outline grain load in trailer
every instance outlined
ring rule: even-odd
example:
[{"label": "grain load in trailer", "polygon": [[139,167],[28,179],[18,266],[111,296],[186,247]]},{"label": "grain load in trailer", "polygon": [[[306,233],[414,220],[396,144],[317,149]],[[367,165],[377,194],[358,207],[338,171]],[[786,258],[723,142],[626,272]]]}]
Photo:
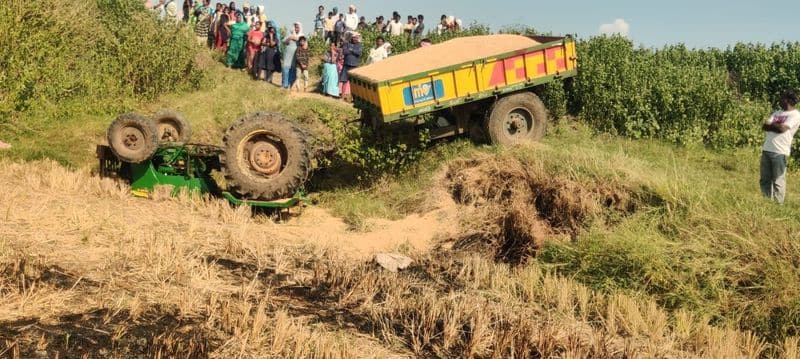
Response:
[{"label": "grain load in trailer", "polygon": [[353,69],[350,73],[376,82],[385,81],[417,73],[422,73],[457,64],[502,54],[539,45],[540,43],[533,39],[525,36],[500,34],[502,35],[473,36],[453,39],[439,44],[419,48],[405,53],[390,57],[382,61],[366,66]]}]

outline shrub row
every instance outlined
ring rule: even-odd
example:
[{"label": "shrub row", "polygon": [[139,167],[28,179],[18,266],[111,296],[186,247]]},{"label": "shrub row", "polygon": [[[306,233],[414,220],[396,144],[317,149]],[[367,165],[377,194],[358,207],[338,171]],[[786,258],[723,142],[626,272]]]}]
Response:
[{"label": "shrub row", "polygon": [[195,67],[195,58],[198,52],[188,31],[179,25],[162,23],[137,0],[99,0],[84,2],[56,2],[45,0],[11,0],[0,3],[0,16],[9,20],[0,23],[0,93],[0,129],[19,131],[25,128],[32,129],[51,122],[71,119],[87,113],[113,113],[129,107],[132,101],[147,99],[184,87],[196,86],[202,75]]},{"label": "shrub row", "polygon": [[760,123],[775,106],[777,97],[786,89],[800,87],[800,45],[796,43],[784,43],[768,46],[756,44],[740,44],[724,49],[691,50],[682,45],[667,46],[660,49],[637,48],[626,38],[616,37],[596,37],[579,42],[580,74],[567,92],[569,111],[599,130],[636,138],[658,138],[682,144],[691,143],[703,143],[715,148],[723,148],[757,145],[762,139]]}]

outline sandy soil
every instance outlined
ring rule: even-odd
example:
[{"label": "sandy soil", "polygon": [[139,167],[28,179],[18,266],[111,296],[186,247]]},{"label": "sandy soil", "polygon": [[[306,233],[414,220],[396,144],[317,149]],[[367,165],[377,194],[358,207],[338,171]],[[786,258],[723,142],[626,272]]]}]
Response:
[{"label": "sandy soil", "polygon": [[351,70],[351,74],[376,81],[385,81],[400,77],[433,70],[443,67],[450,66],[531,47],[540,44],[531,38],[518,35],[498,34],[457,38],[438,44],[421,48],[405,53],[390,57],[380,62]]}]

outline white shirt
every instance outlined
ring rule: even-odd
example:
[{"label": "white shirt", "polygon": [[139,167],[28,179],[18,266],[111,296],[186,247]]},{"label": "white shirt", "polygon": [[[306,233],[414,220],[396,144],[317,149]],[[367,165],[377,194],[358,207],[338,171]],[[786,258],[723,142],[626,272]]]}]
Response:
[{"label": "white shirt", "polygon": [[387,33],[388,31],[390,35],[394,36],[398,36],[403,34],[404,27],[402,23],[394,21],[392,21],[388,24],[388,28]]},{"label": "white shirt", "polygon": [[370,64],[378,62],[384,59],[388,58],[390,51],[390,46],[387,42],[382,46],[378,47],[371,50],[366,64]]},{"label": "white shirt", "polygon": [[346,13],[344,19],[345,26],[347,30],[352,31],[356,30],[357,27],[359,22],[359,16],[355,13]]},{"label": "white shirt", "polygon": [[790,111],[777,111],[768,119],[767,124],[783,124],[789,127],[789,129],[782,133],[777,133],[769,131],[766,132],[766,138],[763,147],[762,146],[763,151],[772,152],[789,156],[792,142],[794,136],[800,126],[800,113],[797,109]]}]

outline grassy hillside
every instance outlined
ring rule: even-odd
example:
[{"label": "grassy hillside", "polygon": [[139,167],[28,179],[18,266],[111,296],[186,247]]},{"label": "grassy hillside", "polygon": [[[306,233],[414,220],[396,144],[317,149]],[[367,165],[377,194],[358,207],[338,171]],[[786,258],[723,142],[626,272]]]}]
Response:
[{"label": "grassy hillside", "polygon": [[[348,216],[367,237],[377,229],[369,216],[400,217],[452,205],[458,213],[455,232],[434,237],[435,250],[423,253],[405,245],[399,248],[417,260],[409,271],[391,274],[348,254],[349,241],[327,242],[324,222],[303,223],[304,214],[283,226],[226,206],[223,202],[186,199],[137,200],[112,183],[47,162],[0,162],[0,182],[4,187],[28,189],[3,193],[0,202],[1,287],[0,336],[13,342],[22,357],[33,355],[37,346],[51,353],[121,353],[271,356],[329,355],[333,357],[386,356],[603,356],[797,357],[798,268],[796,262],[800,207],[790,176],[790,196],[785,207],[763,201],[756,192],[756,151],[716,153],[697,148],[677,148],[663,143],[594,136],[584,126],[565,123],[555,128],[542,144],[512,149],[479,148],[459,141],[437,145],[405,175],[386,177],[373,187],[342,186],[321,191],[322,206]],[[434,194],[447,193],[449,205]]]}]

